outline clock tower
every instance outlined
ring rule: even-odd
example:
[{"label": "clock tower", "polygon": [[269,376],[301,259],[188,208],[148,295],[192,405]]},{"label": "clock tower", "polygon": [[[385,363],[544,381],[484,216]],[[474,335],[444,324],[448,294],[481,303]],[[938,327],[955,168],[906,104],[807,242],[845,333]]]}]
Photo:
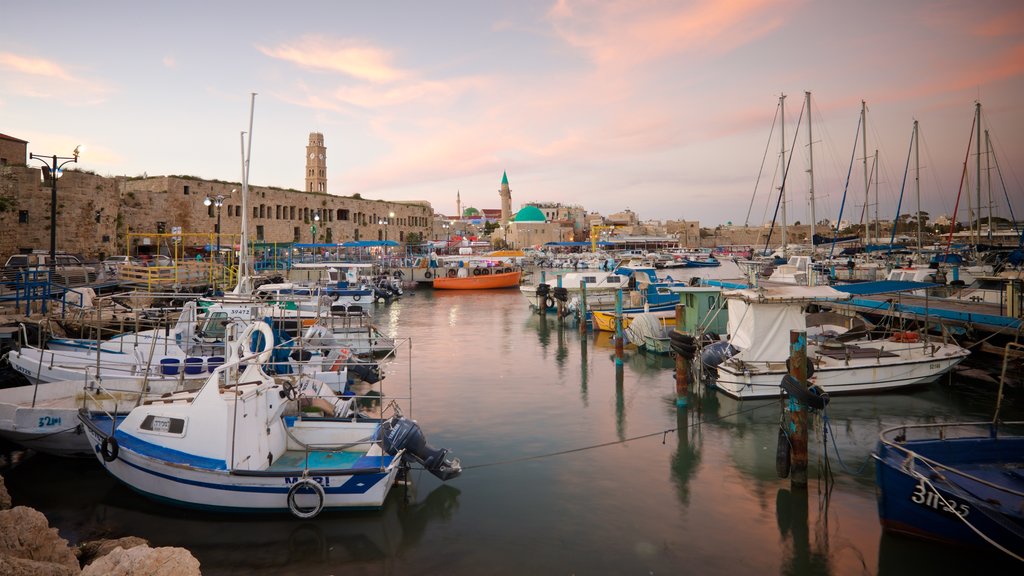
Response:
[{"label": "clock tower", "polygon": [[327,193],[327,185],[326,148],[324,145],[324,138],[322,133],[314,132],[309,134],[309,140],[306,152],[306,174],[305,179],[307,192],[312,192]]}]

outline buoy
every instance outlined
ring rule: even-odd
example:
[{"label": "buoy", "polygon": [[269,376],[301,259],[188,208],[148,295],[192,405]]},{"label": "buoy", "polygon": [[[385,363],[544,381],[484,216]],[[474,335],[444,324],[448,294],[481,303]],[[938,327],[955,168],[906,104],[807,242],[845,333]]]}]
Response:
[{"label": "buoy", "polygon": [[785,431],[780,427],[778,431],[777,442],[776,467],[777,474],[779,478],[783,479],[789,476],[791,464],[791,458],[790,443]]}]

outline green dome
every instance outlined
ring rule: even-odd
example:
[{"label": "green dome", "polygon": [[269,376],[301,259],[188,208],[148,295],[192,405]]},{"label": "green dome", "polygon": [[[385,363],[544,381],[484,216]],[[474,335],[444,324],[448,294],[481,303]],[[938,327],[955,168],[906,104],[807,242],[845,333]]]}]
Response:
[{"label": "green dome", "polygon": [[463,212],[463,217],[467,218],[480,216],[480,211],[473,207],[467,207]]},{"label": "green dome", "polygon": [[518,211],[514,219],[515,222],[546,222],[546,218],[541,210],[535,206],[525,206]]}]

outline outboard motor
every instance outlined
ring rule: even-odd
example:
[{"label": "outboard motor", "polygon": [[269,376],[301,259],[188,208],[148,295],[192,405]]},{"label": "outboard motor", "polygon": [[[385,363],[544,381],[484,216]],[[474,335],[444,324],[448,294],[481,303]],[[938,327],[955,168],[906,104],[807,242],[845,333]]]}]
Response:
[{"label": "outboard motor", "polygon": [[424,468],[443,481],[458,477],[462,471],[459,459],[454,457],[450,457],[447,449],[435,449],[427,445],[425,437],[416,422],[397,414],[389,419],[382,422],[378,434],[385,452],[391,455],[397,454],[400,450],[405,449],[404,458],[421,464]]},{"label": "outboard motor", "polygon": [[379,371],[379,366],[374,363],[353,363],[348,365],[348,369],[349,373],[370,384],[374,384],[380,381],[382,378]]},{"label": "outboard motor", "polygon": [[701,352],[701,362],[706,366],[710,368],[715,368],[723,362],[737,353],[739,351],[727,341],[717,341],[704,346]]}]

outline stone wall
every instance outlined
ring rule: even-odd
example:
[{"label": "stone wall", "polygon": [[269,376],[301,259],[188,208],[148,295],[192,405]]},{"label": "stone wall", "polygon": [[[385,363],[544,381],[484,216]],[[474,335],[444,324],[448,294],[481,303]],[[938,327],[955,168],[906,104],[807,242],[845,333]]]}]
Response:
[{"label": "stone wall", "polygon": [[[184,246],[192,248],[216,242],[217,208],[204,205],[205,197],[225,196],[221,212],[221,245],[237,244],[241,229],[241,184],[172,176],[144,178],[106,177],[69,170],[58,181],[57,250],[81,254],[89,260],[127,252],[129,246],[151,246],[147,250],[171,253],[172,233],[180,229]],[[250,241],[281,242],[313,242],[311,227],[318,213],[316,242],[338,243],[355,240],[393,240],[403,244],[410,233],[430,236],[434,210],[427,202],[391,202],[257,186],[251,186],[248,200]],[[51,188],[49,182],[40,182],[40,169],[21,166],[0,166],[0,264],[11,254],[28,249],[49,249]]]},{"label": "stone wall", "polygon": [[[115,233],[118,210],[118,186],[115,180],[72,170],[66,170],[57,181],[57,208],[56,249],[92,257],[102,253],[111,254],[115,247]],[[50,209],[52,193],[50,180],[42,181],[40,168],[20,166],[3,166],[0,172],[0,265],[13,253],[34,249],[48,250],[50,245]]]}]

